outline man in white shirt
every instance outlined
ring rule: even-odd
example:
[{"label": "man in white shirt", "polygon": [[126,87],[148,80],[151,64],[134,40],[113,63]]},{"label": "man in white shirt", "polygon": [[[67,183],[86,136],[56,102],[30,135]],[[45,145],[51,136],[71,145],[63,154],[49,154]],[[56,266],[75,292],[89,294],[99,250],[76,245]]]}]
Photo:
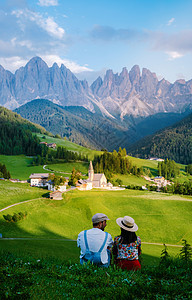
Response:
[{"label": "man in white shirt", "polygon": [[[86,231],[86,238],[85,235],[85,231],[80,232],[78,236],[77,242],[77,246],[81,248],[80,259],[80,263],[82,264],[88,261],[86,260],[85,256],[88,245],[89,250],[94,253],[98,253],[101,248],[103,249],[100,253],[101,262],[99,265],[104,267],[108,267],[110,265],[111,255],[111,249],[113,244],[113,240],[110,234],[109,233],[105,233],[104,230],[106,226],[106,221],[109,220],[107,216],[105,214],[101,213],[96,213],[92,218],[93,228]],[[86,244],[85,237],[87,240],[87,247]]]}]

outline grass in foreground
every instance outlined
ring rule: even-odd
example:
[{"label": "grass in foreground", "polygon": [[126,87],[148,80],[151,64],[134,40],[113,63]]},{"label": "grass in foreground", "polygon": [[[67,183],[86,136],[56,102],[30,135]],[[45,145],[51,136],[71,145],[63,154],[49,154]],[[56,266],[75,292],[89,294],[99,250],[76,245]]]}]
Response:
[{"label": "grass in foreground", "polygon": [[[34,258],[43,259],[48,259],[52,258],[57,259],[61,264],[65,261],[70,261],[73,263],[79,263],[80,250],[77,246],[77,242],[68,240],[60,240],[56,239],[51,240],[47,239],[40,239],[36,238],[32,239],[11,240],[1,239],[0,242],[0,247],[1,251],[7,251],[13,254],[18,255],[22,255],[29,256]],[[146,266],[151,265],[151,266],[159,264],[161,253],[163,249],[163,245],[150,245],[142,244],[142,263]],[[180,248],[176,247],[168,247],[168,251],[170,255],[174,257],[178,255]]]},{"label": "grass in foreground", "polygon": [[156,267],[143,267],[141,271],[122,271],[112,266],[107,269],[99,268],[89,264],[84,266],[65,261],[61,263],[56,260],[25,257],[24,255],[18,256],[3,252],[0,256],[1,263],[0,270],[0,297],[3,299],[74,299],[165,299],[190,299],[192,296],[192,276],[191,269],[192,265],[191,260],[188,264],[178,259],[174,260],[170,259]]}]

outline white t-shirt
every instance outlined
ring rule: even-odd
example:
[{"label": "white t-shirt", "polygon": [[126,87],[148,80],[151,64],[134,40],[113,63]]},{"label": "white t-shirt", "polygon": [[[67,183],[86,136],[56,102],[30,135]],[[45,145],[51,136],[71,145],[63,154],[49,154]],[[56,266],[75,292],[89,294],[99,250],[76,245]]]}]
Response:
[{"label": "white t-shirt", "polygon": [[[88,242],[89,250],[94,252],[98,252],[102,245],[104,241],[106,233],[100,229],[96,228],[91,228],[93,229],[87,230],[87,240]],[[113,244],[113,240],[111,235],[109,233],[108,236],[104,249],[101,253],[101,260],[103,264],[109,263],[108,262],[107,246],[111,248]],[[79,233],[77,241],[77,246],[81,248],[81,252],[80,257],[81,259],[83,257],[86,251],[86,248],[84,238],[84,231],[83,231]]]}]

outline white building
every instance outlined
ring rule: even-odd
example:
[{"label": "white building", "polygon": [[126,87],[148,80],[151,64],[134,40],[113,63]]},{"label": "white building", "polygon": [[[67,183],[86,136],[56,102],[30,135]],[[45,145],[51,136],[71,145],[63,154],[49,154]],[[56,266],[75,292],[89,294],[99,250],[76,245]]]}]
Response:
[{"label": "white building", "polygon": [[30,185],[33,186],[42,187],[47,186],[47,182],[49,175],[49,173],[32,173],[29,178],[30,178]]},{"label": "white building", "polygon": [[52,181],[50,179],[47,183],[48,190],[53,191],[53,192],[57,190],[58,191],[62,192],[62,193],[66,191],[66,187],[68,183],[67,182],[64,184],[56,187]]}]

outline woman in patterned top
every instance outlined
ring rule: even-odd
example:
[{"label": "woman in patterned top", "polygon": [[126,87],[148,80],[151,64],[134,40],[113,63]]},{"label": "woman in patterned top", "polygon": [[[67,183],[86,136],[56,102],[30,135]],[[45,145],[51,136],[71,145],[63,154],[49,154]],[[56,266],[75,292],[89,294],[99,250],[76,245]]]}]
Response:
[{"label": "woman in patterned top", "polygon": [[115,264],[121,268],[122,269],[132,270],[136,270],[141,269],[141,266],[139,260],[139,256],[141,253],[141,240],[139,236],[138,238],[135,232],[138,230],[138,226],[135,223],[134,219],[128,216],[123,217],[125,218],[119,218],[116,220],[117,224],[121,227],[121,235],[115,237],[114,242],[113,250],[114,260]]}]

